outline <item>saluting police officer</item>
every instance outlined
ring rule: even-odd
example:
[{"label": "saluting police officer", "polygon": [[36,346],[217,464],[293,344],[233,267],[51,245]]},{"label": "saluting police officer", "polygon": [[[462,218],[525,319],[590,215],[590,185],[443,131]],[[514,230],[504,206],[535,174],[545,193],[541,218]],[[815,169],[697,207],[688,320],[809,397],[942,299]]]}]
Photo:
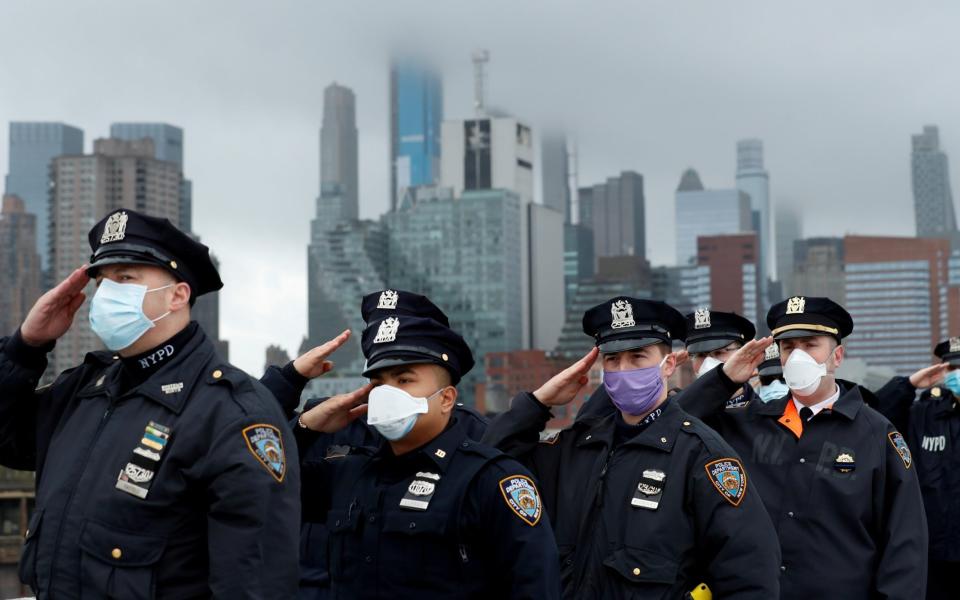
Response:
[{"label": "saluting police officer", "polygon": [[[168,222],[127,209],[112,212],[89,231],[92,260],[38,300],[17,332],[0,343],[0,462],[11,468],[36,470],[36,502],[20,563],[20,577],[42,598],[291,598],[296,594],[299,505],[298,465],[285,460],[293,439],[274,398],[253,379],[224,361],[197,323],[190,321],[190,307],[198,296],[223,287],[208,250]],[[90,277],[98,284],[89,309],[91,328],[110,351],[89,353],[80,366],[61,374],[51,386],[33,391],[46,366],[46,354],[70,327]]]},{"label": "saluting police officer", "polygon": [[[351,332],[347,329],[335,338],[307,352],[282,367],[270,366],[260,380],[277,398],[288,417],[296,425],[297,411],[304,388],[309,380],[321,376],[333,368],[333,361],[326,360],[349,339]],[[298,597],[302,600],[324,600],[329,597],[330,579],[328,568],[328,532],[325,523],[305,521],[301,525],[300,562],[300,588]],[[366,295],[361,302],[361,313],[365,322],[391,315],[427,316],[449,328],[447,316],[425,296],[408,292],[400,294],[393,289]],[[382,436],[361,417],[348,424],[345,428],[330,434],[319,434],[303,458],[307,463],[325,459],[326,452],[336,446],[335,453],[374,452],[382,442]],[[453,413],[469,439],[480,440],[489,421],[473,409],[457,401]],[[306,412],[327,398],[309,399],[303,408]],[[382,296],[387,302],[379,302]]]},{"label": "saluting police officer", "polygon": [[[685,316],[686,330],[685,350],[691,361],[693,371],[698,378],[724,362],[748,341],[753,340],[756,334],[755,326],[746,318],[734,312],[711,311],[707,308],[701,308]],[[603,387],[594,392],[578,413],[577,419],[591,415],[612,414],[616,412],[616,408],[611,402]],[[756,395],[752,387],[746,382],[742,388],[734,392],[727,402],[729,407],[742,407],[749,403]]]},{"label": "saluting police officer", "polygon": [[[304,520],[325,523],[329,533],[329,569],[332,598],[559,598],[557,549],[537,486],[526,469],[499,451],[471,440],[463,419],[455,409],[459,381],[474,365],[473,357],[462,337],[434,318],[436,308],[403,291],[387,290],[377,295],[377,307],[362,335],[362,348],[368,363],[363,373],[372,383],[354,392],[327,399],[301,415],[296,432],[302,464]],[[330,445],[330,438],[319,435],[338,431],[366,413],[368,424],[379,432],[380,444],[376,449]]]},{"label": "saluting police officer", "polygon": [[[914,462],[922,493],[929,531],[929,566],[927,600],[954,599],[960,592],[960,489],[960,409],[957,402],[960,397],[960,338],[952,337],[935,346],[934,354],[941,362],[916,372],[909,377],[895,377],[876,394],[880,397],[880,409],[897,427],[906,432],[907,444],[913,452]],[[918,401],[914,402],[917,390],[930,387],[922,393]],[[941,380],[940,385],[930,386]]]},{"label": "saluting police officer", "polygon": [[723,365],[692,384],[684,397],[683,407],[707,420],[741,455],[779,534],[782,553],[781,597],[787,599],[827,598],[860,599],[877,598],[916,599],[925,592],[927,569],[927,530],[913,456],[903,436],[890,422],[864,402],[873,395],[866,389],[834,378],[844,356],[843,339],[853,331],[853,321],[845,309],[827,298],[797,296],[774,305],[767,314],[767,324],[779,346],[788,393],[764,403],[752,403],[739,409],[725,406],[730,393],[749,379],[764,356],[771,337],[748,343]]},{"label": "saluting police officer", "polygon": [[765,350],[763,361],[758,366],[759,385],[756,391],[756,396],[763,402],[768,402],[775,399],[780,398],[789,393],[789,389],[784,381],[779,346],[775,343],[768,346]]},{"label": "saluting police officer", "polygon": [[[661,302],[619,296],[585,312],[582,330],[596,341],[597,349],[535,391],[514,397],[510,410],[493,419],[483,439],[515,455],[531,468],[543,488],[546,511],[553,523],[560,551],[563,590],[565,598],[679,598],[704,582],[716,598],[769,598],[778,596],[779,552],[774,530],[740,458],[715,432],[682,410],[667,394],[665,383],[676,367],[670,344],[685,337],[684,316]],[[554,436],[538,441],[554,406],[566,405],[580,392],[598,355],[603,367],[603,386],[618,411],[614,414],[584,418]]]}]

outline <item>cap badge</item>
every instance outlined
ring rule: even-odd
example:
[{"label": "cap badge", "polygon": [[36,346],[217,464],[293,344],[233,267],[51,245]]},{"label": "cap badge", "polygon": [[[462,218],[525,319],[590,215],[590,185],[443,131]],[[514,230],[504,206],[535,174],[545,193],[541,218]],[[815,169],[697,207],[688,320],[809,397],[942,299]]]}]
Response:
[{"label": "cap badge", "polygon": [[617,300],[611,304],[611,311],[612,319],[611,328],[617,329],[635,326],[635,321],[633,317],[633,312],[632,305],[627,300]]},{"label": "cap badge", "polygon": [[786,314],[800,314],[804,313],[805,307],[805,297],[797,296],[789,299],[787,303]]},{"label": "cap badge", "polygon": [[949,352],[960,352],[960,337],[951,337],[949,340]]},{"label": "cap badge", "polygon": [[381,322],[378,328],[377,334],[373,343],[377,344],[382,343],[393,342],[395,341],[399,326],[399,319],[395,317],[388,317]]},{"label": "cap badge", "polygon": [[398,292],[391,290],[386,290],[381,293],[377,307],[377,309],[387,309],[391,310],[396,309],[399,297]]},{"label": "cap badge", "polygon": [[764,360],[770,360],[779,359],[780,355],[778,347],[776,343],[773,343],[765,349],[765,353]]},{"label": "cap badge", "polygon": [[120,241],[124,239],[128,218],[126,211],[122,211],[113,214],[107,219],[100,242],[102,244],[110,242]]},{"label": "cap badge", "polygon": [[705,308],[701,308],[696,310],[694,314],[695,324],[695,329],[706,329],[711,327],[711,318],[709,309]]}]

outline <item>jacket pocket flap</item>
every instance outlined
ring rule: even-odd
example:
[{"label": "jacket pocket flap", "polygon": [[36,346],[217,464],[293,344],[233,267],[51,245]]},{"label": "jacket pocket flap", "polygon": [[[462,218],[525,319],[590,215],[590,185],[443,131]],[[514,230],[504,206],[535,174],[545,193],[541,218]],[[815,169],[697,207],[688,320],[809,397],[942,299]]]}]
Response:
[{"label": "jacket pocket flap", "polygon": [[412,535],[421,534],[441,534],[446,530],[448,515],[444,513],[439,513],[407,511],[385,513],[382,531]]},{"label": "jacket pocket flap", "polygon": [[654,583],[673,584],[676,580],[678,569],[678,563],[657,553],[637,548],[623,547],[611,553],[602,563],[611,568],[629,581],[637,583]]},{"label": "jacket pocket flap", "polygon": [[80,546],[83,551],[102,562],[119,567],[139,567],[153,565],[161,558],[166,546],[166,538],[145,535],[140,532],[131,532],[90,520],[86,520],[80,538]]}]

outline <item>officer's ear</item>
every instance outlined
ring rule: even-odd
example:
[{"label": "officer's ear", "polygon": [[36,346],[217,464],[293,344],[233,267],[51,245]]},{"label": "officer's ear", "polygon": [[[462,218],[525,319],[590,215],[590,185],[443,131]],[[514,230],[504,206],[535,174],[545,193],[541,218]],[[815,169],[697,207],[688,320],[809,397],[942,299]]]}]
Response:
[{"label": "officer's ear", "polygon": [[838,368],[842,362],[844,358],[845,354],[845,347],[841,344],[837,343],[832,354],[834,361],[834,369]]},{"label": "officer's ear", "polygon": [[669,379],[674,373],[676,371],[677,365],[676,355],[672,352],[672,348],[665,344],[657,344],[663,354],[661,366],[661,373],[665,379]]},{"label": "officer's ear", "polygon": [[458,391],[454,386],[450,385],[443,389],[440,395],[440,403],[441,413],[446,415],[452,413],[458,397]]},{"label": "officer's ear", "polygon": [[172,312],[183,309],[189,306],[192,292],[190,286],[185,282],[176,282],[173,288],[173,294],[170,305],[170,311]]}]

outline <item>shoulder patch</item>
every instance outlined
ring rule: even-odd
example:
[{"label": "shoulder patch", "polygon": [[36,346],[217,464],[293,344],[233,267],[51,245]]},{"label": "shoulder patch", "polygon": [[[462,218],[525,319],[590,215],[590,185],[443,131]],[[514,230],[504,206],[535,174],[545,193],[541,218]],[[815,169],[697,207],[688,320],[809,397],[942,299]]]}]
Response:
[{"label": "shoulder patch", "polygon": [[543,513],[542,503],[539,493],[533,481],[526,475],[514,474],[500,480],[499,487],[505,501],[509,508],[522,520],[530,526],[536,526]]},{"label": "shoulder patch", "polygon": [[728,457],[709,462],[704,467],[710,481],[724,499],[737,508],[745,496],[747,488],[747,476],[740,462],[737,458]]},{"label": "shoulder patch", "polygon": [[280,432],[278,428],[269,424],[259,423],[244,428],[242,434],[249,450],[257,459],[278,482],[283,482],[286,468],[285,455]]},{"label": "shoulder patch", "polygon": [[906,469],[910,469],[912,465],[912,454],[901,433],[897,431],[891,431],[887,436],[890,442],[899,455]]}]

